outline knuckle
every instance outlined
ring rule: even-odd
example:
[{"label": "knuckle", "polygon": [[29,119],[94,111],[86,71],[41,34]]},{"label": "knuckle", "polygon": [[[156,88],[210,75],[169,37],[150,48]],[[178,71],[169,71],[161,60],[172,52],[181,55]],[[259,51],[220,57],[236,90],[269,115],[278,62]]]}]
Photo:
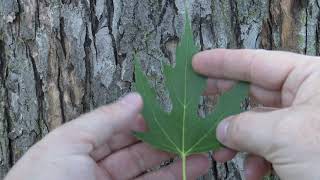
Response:
[{"label": "knuckle", "polygon": [[299,115],[297,113],[293,113],[295,112],[288,109],[286,109],[281,112],[284,115],[279,115],[279,120],[275,121],[274,122],[272,126],[272,139],[271,137],[272,142],[269,149],[273,150],[275,149],[279,149],[281,145],[282,146],[286,145],[295,141],[295,133],[300,127],[300,123],[298,118],[295,118]]},{"label": "knuckle", "polygon": [[100,112],[109,114],[114,111],[115,111],[116,107],[113,106],[115,105],[106,105],[108,106],[103,106],[98,109]]},{"label": "knuckle", "polygon": [[238,147],[242,144],[247,140],[251,138],[250,137],[252,133],[250,127],[250,123],[247,121],[251,121],[254,116],[255,112],[246,112],[237,116],[230,121],[230,124],[227,131],[227,138],[230,143],[235,146]]},{"label": "knuckle", "polygon": [[249,50],[244,50],[242,53],[242,57],[243,55],[244,59],[247,59],[247,66],[249,70],[244,72],[243,73],[243,77],[248,81],[252,81],[252,78],[253,80],[256,69],[256,63],[260,63],[259,61],[255,61],[259,59],[260,59],[262,55],[263,55],[265,50],[251,50],[247,49]]},{"label": "knuckle", "polygon": [[229,140],[231,144],[238,144],[238,142],[242,140],[241,135],[241,134],[243,130],[242,120],[245,115],[240,116],[240,115],[231,120],[227,131],[227,136],[228,142]]},{"label": "knuckle", "polygon": [[111,117],[116,117],[123,114],[124,113],[123,111],[127,108],[122,107],[121,109],[121,105],[117,104],[112,104],[110,105],[104,106],[99,108],[98,111],[99,111],[108,117],[113,118]]},{"label": "knuckle", "polygon": [[164,175],[162,176],[167,178],[165,179],[172,180],[177,180],[182,178],[179,178],[177,173],[172,170],[174,169],[168,168],[170,169],[165,169],[167,170],[163,172]]},{"label": "knuckle", "polygon": [[142,152],[138,152],[140,151],[132,147],[129,147],[128,149],[128,153],[130,156],[133,163],[137,165],[135,166],[140,170],[138,171],[143,172],[146,168],[146,166],[143,154],[140,153]]}]

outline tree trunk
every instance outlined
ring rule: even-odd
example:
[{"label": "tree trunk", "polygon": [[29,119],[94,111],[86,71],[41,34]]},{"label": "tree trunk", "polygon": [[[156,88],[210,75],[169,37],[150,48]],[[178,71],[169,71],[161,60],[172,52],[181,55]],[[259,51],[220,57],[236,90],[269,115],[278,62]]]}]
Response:
[{"label": "tree trunk", "polygon": [[[157,88],[160,99],[164,107],[168,107],[168,99],[163,83],[163,76],[161,72],[161,61],[173,62],[175,58],[174,50],[183,30],[184,16],[184,4],[182,0],[40,0],[0,0],[0,179],[2,179],[11,166],[25,153],[27,149],[53,129],[83,113],[110,102],[131,91],[134,78],[132,61],[134,51],[140,51],[143,65]],[[319,55],[319,10],[320,0],[189,0],[188,4],[191,14],[194,34],[196,41],[202,50],[220,47],[229,48],[258,48],[287,50],[312,55]],[[204,179],[241,179],[242,174],[241,157],[226,164],[218,164],[213,161],[213,168]],[[204,97],[204,104],[210,105],[210,100]],[[204,110],[209,109],[205,105]]]}]

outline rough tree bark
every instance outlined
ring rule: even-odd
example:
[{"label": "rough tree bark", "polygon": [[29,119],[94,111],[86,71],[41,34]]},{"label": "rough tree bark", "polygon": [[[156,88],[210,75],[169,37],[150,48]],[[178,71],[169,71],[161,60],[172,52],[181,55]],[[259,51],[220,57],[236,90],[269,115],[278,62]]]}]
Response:
[{"label": "rough tree bark", "polygon": [[[85,112],[104,104],[114,101],[120,96],[131,91],[134,78],[132,62],[134,51],[140,51],[144,68],[157,89],[163,106],[169,108],[168,99],[163,83],[163,76],[161,72],[161,62],[174,62],[174,50],[181,35],[184,21],[184,9],[183,0],[0,0],[0,179],[2,179],[11,166],[26,152],[28,148],[53,129]],[[191,11],[192,21],[195,38],[202,50],[219,47],[230,48],[259,48],[287,50],[312,55],[319,55],[320,50],[319,45],[320,36],[319,29],[319,10],[320,0],[190,0],[188,4]],[[225,164],[218,164],[213,161],[213,168],[204,179],[241,179],[242,169],[238,159]],[[210,109],[210,100],[204,98],[203,110]]]}]

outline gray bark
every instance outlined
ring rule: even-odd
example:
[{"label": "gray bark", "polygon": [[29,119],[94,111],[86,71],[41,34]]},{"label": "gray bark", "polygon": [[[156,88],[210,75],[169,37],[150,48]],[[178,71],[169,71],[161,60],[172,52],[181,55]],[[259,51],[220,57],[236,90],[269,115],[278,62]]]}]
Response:
[{"label": "gray bark", "polygon": [[[140,53],[144,68],[158,91],[160,101],[165,108],[169,108],[168,97],[163,84],[163,76],[161,72],[161,62],[174,62],[175,56],[174,50],[181,35],[184,22],[184,5],[183,0],[39,0],[0,0],[0,178],[1,180],[12,165],[25,153],[27,149],[53,129],[83,113],[110,102],[131,91],[134,74],[132,62],[135,50]],[[189,0],[188,4],[191,14],[194,33],[196,41],[202,50],[220,47],[229,48],[258,48],[287,50],[312,55],[319,55],[320,50],[319,45],[320,36],[319,29],[319,0],[230,0],[226,1],[216,0]],[[225,164],[218,164],[213,161],[213,168],[204,179],[241,179],[242,170],[241,165],[241,160],[235,160]],[[211,101],[205,98],[203,103],[209,105]]]}]

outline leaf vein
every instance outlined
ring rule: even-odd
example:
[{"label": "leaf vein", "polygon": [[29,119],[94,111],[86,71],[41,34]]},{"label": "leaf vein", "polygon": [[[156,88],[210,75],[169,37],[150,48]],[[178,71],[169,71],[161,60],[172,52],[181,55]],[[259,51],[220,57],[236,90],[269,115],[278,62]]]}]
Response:
[{"label": "leaf vein", "polygon": [[[217,123],[213,123],[212,127],[210,127],[210,129],[198,140],[195,144],[191,146],[192,147],[188,149],[190,150],[187,150],[186,154],[188,154],[193,151],[194,148],[199,144],[210,134],[212,130],[216,127]],[[219,119],[224,116],[223,114],[217,119]]]},{"label": "leaf vein", "polygon": [[157,124],[160,128],[162,132],[166,137],[172,144],[176,149],[179,153],[182,153],[180,149],[178,147],[170,137],[161,125],[155,115],[154,111],[152,111],[153,113],[154,118]]}]

